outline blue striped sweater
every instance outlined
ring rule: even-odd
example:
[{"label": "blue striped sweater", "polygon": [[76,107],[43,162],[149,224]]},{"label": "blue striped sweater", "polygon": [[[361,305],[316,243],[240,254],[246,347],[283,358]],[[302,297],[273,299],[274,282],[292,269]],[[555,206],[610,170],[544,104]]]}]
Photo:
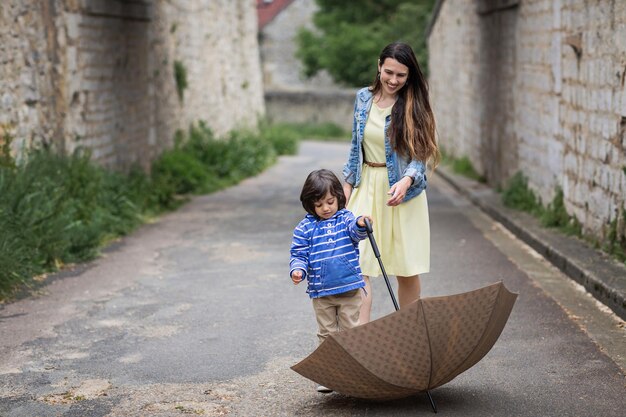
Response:
[{"label": "blue striped sweater", "polygon": [[295,270],[299,269],[303,271],[303,276],[308,282],[307,292],[311,298],[315,298],[342,293],[365,286],[360,267],[358,245],[359,241],[366,238],[366,229],[357,226],[357,218],[346,208],[339,210],[332,218],[325,220],[320,220],[308,213],[294,230],[291,248],[290,275]]}]

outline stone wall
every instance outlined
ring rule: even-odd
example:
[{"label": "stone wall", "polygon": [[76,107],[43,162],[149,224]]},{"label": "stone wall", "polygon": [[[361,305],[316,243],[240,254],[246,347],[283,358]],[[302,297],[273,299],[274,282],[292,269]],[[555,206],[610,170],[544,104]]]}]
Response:
[{"label": "stone wall", "polygon": [[[263,90],[260,66],[255,3],[248,0],[136,0],[55,0],[43,2],[32,0],[8,0],[0,3],[0,59],[3,63],[0,75],[0,125],[15,138],[13,146],[16,153],[35,142],[49,142],[70,153],[79,146],[91,149],[94,160],[104,165],[123,169],[137,162],[146,168],[158,152],[171,145],[175,130],[186,129],[192,123],[203,119],[218,135],[242,125],[256,126],[257,117],[264,114]],[[175,79],[175,65],[187,72],[187,86],[180,98]]]},{"label": "stone wall", "polygon": [[626,72],[626,2],[619,0],[592,1],[586,0],[449,0],[438,2],[439,13],[431,28],[429,39],[431,94],[442,146],[455,157],[468,156],[478,171],[486,176],[491,185],[500,185],[516,171],[521,171],[545,204],[552,200],[558,187],[563,190],[566,209],[582,223],[585,232],[604,238],[615,220],[623,233],[626,187],[626,89],[624,81]]},{"label": "stone wall", "polygon": [[334,123],[348,132],[352,130],[353,113],[356,90],[337,90],[333,91],[268,91],[265,95],[268,121],[276,123]]}]

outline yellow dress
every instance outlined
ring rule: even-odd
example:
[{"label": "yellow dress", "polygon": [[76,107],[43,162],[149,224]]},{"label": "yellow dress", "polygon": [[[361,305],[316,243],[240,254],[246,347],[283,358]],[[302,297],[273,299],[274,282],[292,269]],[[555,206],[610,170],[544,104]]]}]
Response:
[{"label": "yellow dress", "polygon": [[[388,275],[411,276],[429,272],[430,266],[430,231],[427,199],[425,191],[413,198],[394,207],[387,206],[386,202],[390,197],[387,193],[390,188],[386,167],[370,167],[364,163],[359,187],[354,188],[347,207],[357,216],[367,214],[372,215],[374,237],[379,248],[383,264]],[[363,146],[365,161],[385,163],[384,134],[385,117],[390,114],[392,107],[381,109],[373,102],[364,131]],[[368,239],[367,239],[360,242],[360,265],[364,275],[372,277],[383,275]]]}]

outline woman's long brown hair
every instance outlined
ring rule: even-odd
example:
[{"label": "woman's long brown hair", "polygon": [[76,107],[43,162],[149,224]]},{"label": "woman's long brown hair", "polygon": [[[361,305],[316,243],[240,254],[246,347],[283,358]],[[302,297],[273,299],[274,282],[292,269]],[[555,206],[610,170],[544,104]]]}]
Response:
[{"label": "woman's long brown hair", "polygon": [[[392,109],[389,136],[393,148],[399,153],[427,163],[431,161],[433,168],[439,163],[440,155],[436,138],[436,129],[434,116],[430,105],[428,87],[427,82],[420,68],[412,48],[405,43],[395,42],[386,46],[382,51],[379,58],[380,65],[384,64],[386,58],[391,58],[408,67],[408,75],[406,83],[398,93],[398,98]],[[378,73],[374,82],[370,89],[375,96],[383,89]]]}]

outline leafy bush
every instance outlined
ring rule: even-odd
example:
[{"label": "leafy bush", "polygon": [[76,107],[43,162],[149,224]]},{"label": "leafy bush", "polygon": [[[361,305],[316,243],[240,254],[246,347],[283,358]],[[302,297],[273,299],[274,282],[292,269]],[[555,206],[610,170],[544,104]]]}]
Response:
[{"label": "leafy bush", "polygon": [[295,155],[298,150],[300,137],[297,132],[292,129],[288,126],[276,124],[271,125],[266,123],[261,125],[261,135],[264,139],[272,144],[278,155]]},{"label": "leafy bush", "polygon": [[545,208],[541,210],[540,220],[543,226],[548,227],[555,227],[560,229],[569,234],[581,235],[581,227],[577,220],[568,214],[565,207],[563,192],[561,188],[557,187],[553,201]]},{"label": "leafy bush", "polygon": [[291,152],[280,153],[278,154],[294,154],[297,150],[298,141],[304,139],[327,140],[350,140],[350,134],[336,124],[329,122],[324,123],[281,123],[271,124],[263,123],[261,129],[261,134],[266,137],[274,144],[277,149],[287,149]]},{"label": "leafy bush", "polygon": [[532,213],[539,213],[541,205],[533,191],[529,189],[527,179],[520,171],[510,178],[502,194],[502,200],[505,206]]},{"label": "leafy bush", "polygon": [[425,32],[435,0],[386,0],[359,2],[328,0],[316,0],[319,8],[314,17],[315,31],[301,29],[297,36],[298,46],[297,56],[303,64],[304,76],[311,77],[322,69],[326,69],[336,82],[355,87],[371,84],[376,71],[375,60],[384,46],[393,41],[401,40],[411,45],[425,74],[428,72]]},{"label": "leafy bush", "polygon": [[6,295],[17,284],[26,282],[30,276],[53,270],[66,263],[92,259],[97,253],[97,249],[109,238],[127,233],[141,222],[139,208],[133,203],[129,189],[121,175],[109,172],[90,163],[88,153],[78,152],[70,156],[60,155],[48,149],[31,151],[26,162],[13,168],[0,167],[0,193],[3,197],[0,201],[0,228],[3,232],[0,238],[0,297]]},{"label": "leafy bush", "polygon": [[177,93],[181,102],[183,101],[184,97],[184,91],[187,89],[188,85],[187,70],[184,64],[180,61],[176,60],[174,63],[174,75],[176,86]]},{"label": "leafy bush", "polygon": [[0,300],[11,296],[20,287],[33,285],[33,276],[56,270],[64,264],[88,260],[97,256],[99,248],[112,239],[130,232],[148,217],[178,207],[189,194],[208,193],[236,183],[249,176],[258,174],[275,161],[277,153],[268,137],[247,131],[236,131],[221,139],[215,138],[209,128],[201,123],[189,130],[188,134],[179,133],[174,148],[166,151],[154,161],[150,175],[136,167],[125,174],[109,171],[92,163],[88,152],[79,151],[71,155],[63,155],[46,148],[31,150],[22,164],[14,164],[6,147],[0,150],[0,226]]},{"label": "leafy bush", "polygon": [[563,192],[560,186],[556,188],[555,195],[552,201],[545,208],[540,200],[528,186],[527,179],[521,172],[517,172],[509,181],[502,194],[502,200],[505,206],[528,212],[539,218],[541,224],[545,227],[557,228],[562,232],[571,235],[582,236],[582,229],[580,224],[576,218],[568,213],[565,208]]},{"label": "leafy bush", "polygon": [[452,168],[455,173],[459,174],[480,182],[485,183],[486,181],[485,177],[477,173],[471,162],[468,157],[464,156],[464,157],[452,160]]}]

